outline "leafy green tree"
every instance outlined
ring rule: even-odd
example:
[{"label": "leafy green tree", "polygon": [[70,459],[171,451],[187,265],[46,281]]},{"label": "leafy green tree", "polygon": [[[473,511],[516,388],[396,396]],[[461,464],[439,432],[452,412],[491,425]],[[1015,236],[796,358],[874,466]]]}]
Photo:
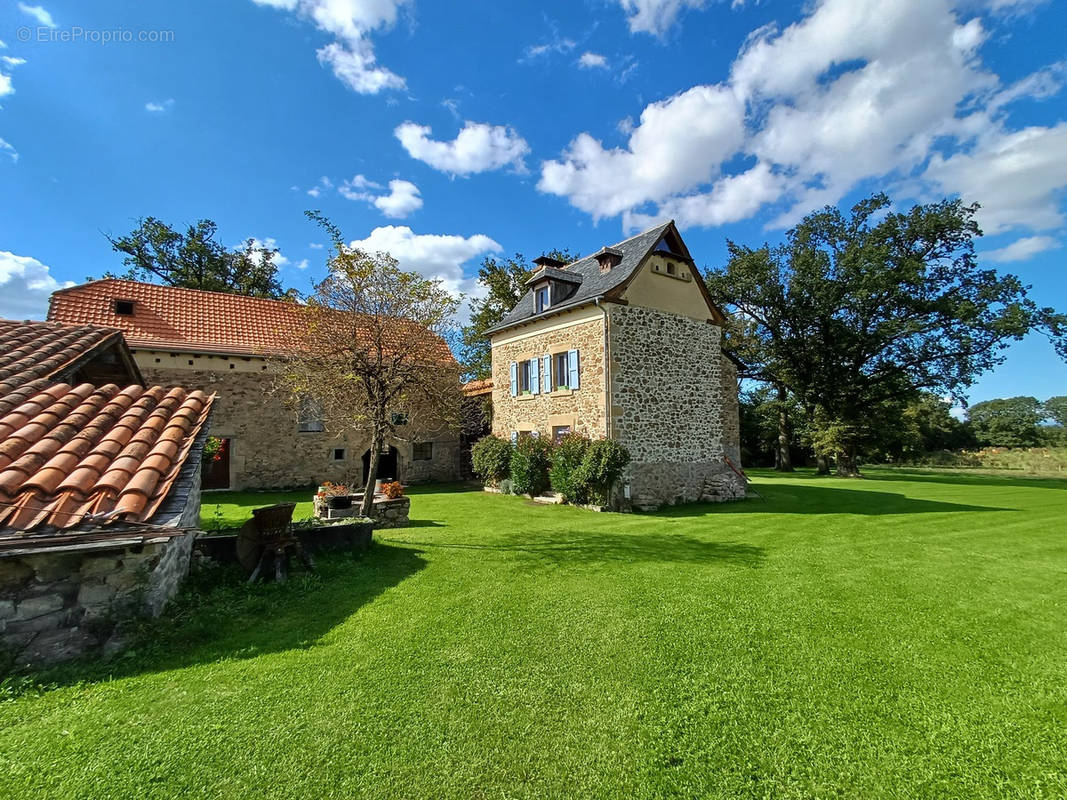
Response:
[{"label": "leafy green tree", "polygon": [[1062,427],[1067,427],[1067,396],[1055,396],[1046,400],[1043,405],[1044,418]]},{"label": "leafy green tree", "polygon": [[138,228],[121,237],[106,237],[115,251],[124,254],[123,264],[129,269],[121,275],[107,273],[107,277],[119,277],[130,280],[158,282],[164,285],[277,299],[292,297],[281,286],[277,278],[276,249],[264,247],[249,239],[239,248],[230,250],[216,240],[217,225],[209,219],[202,219],[189,226],[183,234],[155,217],[147,217],[139,220]]},{"label": "leafy green tree", "polygon": [[1018,278],[977,267],[973,240],[982,234],[974,218],[978,207],[953,200],[917,206],[903,212],[892,211],[888,196],[879,193],[857,204],[847,216],[832,206],[810,215],[787,233],[785,243],[754,249],[729,242],[729,263],[706,277],[710,291],[742,322],[729,332],[728,344],[750,367],[750,377],[788,388],[813,422],[811,439],[819,457],[835,456],[839,475],[858,476],[858,456],[876,442],[877,430],[870,422],[872,409],[912,400],[921,389],[959,398],[980,374],[1002,362],[1004,347],[1034,330],[1047,334],[1062,357],[1067,358],[1067,317],[1036,305]]},{"label": "leafy green tree", "polygon": [[[492,376],[490,343],[485,332],[497,325],[519,301],[526,291],[525,283],[533,273],[530,264],[522,254],[516,253],[513,257],[500,259],[487,255],[479,269],[478,281],[486,291],[484,297],[472,299],[470,323],[461,330],[461,340],[464,356],[464,374],[468,380],[488,378]],[[566,250],[554,249],[543,254],[567,264],[581,257]]]},{"label": "leafy green tree", "polygon": [[968,417],[980,444],[1002,447],[1022,447],[1038,445],[1040,439],[1038,424],[1043,418],[1042,405],[1035,397],[1019,396],[1010,398],[1000,398],[975,404],[968,409]]}]

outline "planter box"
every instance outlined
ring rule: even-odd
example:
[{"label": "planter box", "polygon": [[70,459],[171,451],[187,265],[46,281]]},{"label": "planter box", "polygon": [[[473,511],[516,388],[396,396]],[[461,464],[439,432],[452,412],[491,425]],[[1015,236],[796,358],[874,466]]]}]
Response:
[{"label": "planter box", "polygon": [[[365,550],[372,544],[373,521],[355,517],[350,523],[299,529],[295,533],[305,548],[312,553],[317,552],[347,550]],[[217,534],[201,534],[193,547],[202,554],[222,563],[236,563],[236,533],[221,533]]]}]

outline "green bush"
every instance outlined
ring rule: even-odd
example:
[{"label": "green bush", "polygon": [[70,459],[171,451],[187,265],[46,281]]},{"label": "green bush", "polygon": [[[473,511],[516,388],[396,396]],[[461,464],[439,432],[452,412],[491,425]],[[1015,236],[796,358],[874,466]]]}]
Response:
[{"label": "green bush", "polygon": [[512,446],[510,442],[492,435],[487,435],[474,444],[471,450],[472,465],[474,472],[488,484],[497,485],[500,481],[510,477]]},{"label": "green bush", "polygon": [[572,433],[563,437],[553,448],[551,465],[549,476],[553,490],[560,494],[565,503],[586,503],[584,487],[577,482],[578,470],[590,442],[588,438]]},{"label": "green bush", "polygon": [[548,440],[533,436],[521,436],[511,453],[511,479],[514,485],[513,489],[516,494],[526,494],[532,497],[544,494],[550,488],[549,471],[551,460],[552,445]]},{"label": "green bush", "polygon": [[606,439],[591,442],[586,449],[574,479],[580,491],[593,502],[602,505],[610,504],[612,489],[630,461],[630,454],[626,448],[614,440]]}]

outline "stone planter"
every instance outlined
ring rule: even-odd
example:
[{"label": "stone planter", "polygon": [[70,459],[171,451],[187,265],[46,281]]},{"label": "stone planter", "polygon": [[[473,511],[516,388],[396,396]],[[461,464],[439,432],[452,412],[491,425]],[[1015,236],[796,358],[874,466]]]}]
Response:
[{"label": "stone planter", "polygon": [[[307,550],[314,552],[345,550],[365,550],[372,544],[372,533],[375,526],[373,520],[355,517],[348,523],[296,529],[296,535]],[[203,534],[196,541],[195,548],[200,554],[221,563],[236,563],[236,533],[225,532],[213,534]]]},{"label": "stone planter", "polygon": [[[393,499],[388,498],[383,495],[375,495],[370,515],[375,522],[375,528],[395,528],[408,526],[409,522],[410,498],[406,496]],[[329,498],[314,497],[314,514],[317,519],[339,519],[357,516],[363,499],[361,494],[350,495],[351,503],[351,508],[345,509],[339,509],[331,508],[327,502]]]}]

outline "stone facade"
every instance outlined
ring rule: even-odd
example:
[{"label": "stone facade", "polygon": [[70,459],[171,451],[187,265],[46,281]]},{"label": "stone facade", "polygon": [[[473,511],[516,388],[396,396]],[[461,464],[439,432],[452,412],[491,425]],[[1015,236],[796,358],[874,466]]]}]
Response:
[{"label": "stone facade", "polygon": [[[549,436],[553,427],[567,425],[575,432],[594,438],[605,437],[606,398],[604,376],[604,316],[595,308],[593,314],[579,313],[555,320],[547,329],[518,336],[505,334],[493,339],[493,433],[499,437],[509,438],[512,432],[538,431]],[[549,394],[510,395],[510,363],[578,349],[580,381],[578,390],[555,391]]]},{"label": "stone facade", "polygon": [[730,499],[744,495],[744,483],[723,460],[728,448],[737,450],[736,376],[721,350],[721,326],[660,310],[629,305],[611,305],[609,314],[608,349],[611,355],[611,436],[627,447],[633,459],[622,482],[629,485],[631,502],[640,509],[672,503]]},{"label": "stone facade", "polygon": [[[318,485],[325,481],[362,484],[363,455],[370,447],[369,437],[353,434],[341,436],[326,432],[300,432],[296,413],[286,402],[284,395],[276,390],[272,365],[266,359],[251,357],[171,353],[135,350],[133,355],[148,382],[197,388],[218,395],[213,407],[211,435],[229,440],[230,489],[274,489]],[[398,479],[406,483],[455,480],[459,473],[460,447],[458,435],[448,432],[427,433],[423,440],[414,430],[412,438],[433,442],[431,459],[414,461],[412,441],[390,441],[397,450]]]}]

